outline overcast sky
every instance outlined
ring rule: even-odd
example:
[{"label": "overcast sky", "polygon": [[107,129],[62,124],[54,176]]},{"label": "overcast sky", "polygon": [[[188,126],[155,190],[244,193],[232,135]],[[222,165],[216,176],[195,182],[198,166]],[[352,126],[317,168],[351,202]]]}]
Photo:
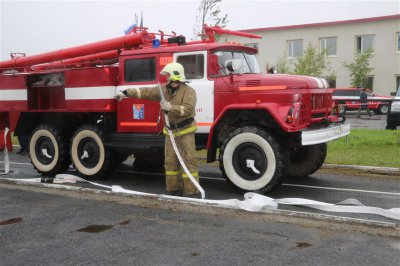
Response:
[{"label": "overcast sky", "polygon": [[[186,35],[189,40],[192,36],[193,26],[196,21],[200,0],[187,0],[175,1],[171,0],[123,1],[105,1],[79,0],[61,1],[57,0],[49,1],[38,1],[0,0],[0,60],[8,60],[10,52],[24,52],[30,55],[93,42],[124,35],[124,30],[134,22],[134,14],[143,12],[143,18],[144,26],[148,27],[149,31],[156,32],[160,29],[169,32],[173,30],[178,34]],[[360,1],[353,0],[341,1],[278,1],[256,0],[223,0],[219,6],[222,14],[228,13],[228,29],[243,29],[313,23],[400,14],[400,0]]]}]

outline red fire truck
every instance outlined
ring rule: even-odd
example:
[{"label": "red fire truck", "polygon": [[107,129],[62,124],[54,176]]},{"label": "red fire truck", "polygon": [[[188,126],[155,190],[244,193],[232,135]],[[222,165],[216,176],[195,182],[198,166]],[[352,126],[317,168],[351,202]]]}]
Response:
[{"label": "red fire truck", "polygon": [[125,99],[118,103],[114,95],[127,88],[150,86],[167,82],[158,73],[169,62],[180,62],[184,67],[189,85],[195,89],[197,94],[196,118],[198,129],[196,136],[197,149],[207,149],[207,162],[219,161],[221,169],[228,182],[241,191],[267,192],[279,185],[286,176],[305,177],[317,171],[324,162],[327,151],[327,142],[349,134],[350,125],[342,123],[343,119],[332,114],[332,93],[325,80],[313,77],[272,74],[261,74],[255,55],[258,50],[235,43],[219,43],[215,41],[215,34],[232,34],[252,38],[261,38],[257,35],[227,30],[216,27],[205,27],[206,34],[201,41],[186,42],[183,36],[149,33],[146,28],[136,28],[131,34],[118,38],[37,55],[18,57],[0,63],[0,130],[8,126],[15,135],[31,135],[29,153],[32,163],[39,173],[47,176],[65,172],[72,163],[79,175],[88,178],[96,178],[106,176],[131,154],[140,162],[147,164],[162,164],[164,143],[163,128],[159,103],[140,99]]}]

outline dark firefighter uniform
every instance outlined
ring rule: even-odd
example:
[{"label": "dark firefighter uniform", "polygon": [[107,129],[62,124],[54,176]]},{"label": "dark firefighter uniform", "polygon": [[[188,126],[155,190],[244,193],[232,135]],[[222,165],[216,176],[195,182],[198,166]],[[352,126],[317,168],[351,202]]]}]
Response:
[{"label": "dark firefighter uniform", "polygon": [[[195,108],[197,100],[195,90],[180,80],[184,80],[184,73],[178,82],[179,86],[174,89],[171,85],[171,77],[167,86],[162,86],[165,99],[169,106],[168,111],[168,116],[171,130],[174,135],[177,146],[186,166],[194,178],[199,181],[197,160],[195,146],[195,133],[197,129],[195,119]],[[165,161],[166,189],[169,194],[178,195],[182,194],[186,196],[197,195],[199,192],[195,186],[190,180],[188,175],[183,170],[173,148],[170,138],[166,135],[165,146]],[[137,98],[160,101],[161,98],[158,86],[153,87],[145,87],[128,89],[122,93],[126,96],[132,98]],[[163,134],[168,135],[168,132],[164,127]],[[180,64],[172,63],[180,66],[183,73],[183,68]],[[161,106],[165,111],[162,101]],[[164,69],[168,68],[168,64]]]}]

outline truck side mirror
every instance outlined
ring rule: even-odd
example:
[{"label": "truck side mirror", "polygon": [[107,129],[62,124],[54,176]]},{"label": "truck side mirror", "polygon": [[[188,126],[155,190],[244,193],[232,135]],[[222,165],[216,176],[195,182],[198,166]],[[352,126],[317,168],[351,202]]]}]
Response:
[{"label": "truck side mirror", "polygon": [[230,61],[226,63],[226,66],[227,70],[231,73],[235,71],[233,70],[235,70],[233,66],[233,62],[231,61]]},{"label": "truck side mirror", "polygon": [[225,66],[227,70],[231,73],[232,73],[236,71],[241,70],[243,67],[242,60],[238,59],[231,59],[233,60],[228,60],[225,62]]}]

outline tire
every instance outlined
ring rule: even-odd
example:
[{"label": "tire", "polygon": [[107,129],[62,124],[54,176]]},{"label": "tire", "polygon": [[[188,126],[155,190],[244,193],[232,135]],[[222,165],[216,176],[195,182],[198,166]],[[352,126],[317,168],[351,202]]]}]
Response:
[{"label": "tire", "polygon": [[76,169],[81,176],[90,179],[102,178],[108,174],[111,169],[110,151],[104,147],[104,137],[102,131],[97,127],[93,125],[85,125],[78,128],[75,133],[72,139],[71,150],[71,157]]},{"label": "tire", "polygon": [[57,174],[65,172],[68,168],[71,163],[69,153],[69,146],[67,142],[58,129],[48,125],[39,125],[33,132],[30,143],[29,153],[31,160],[31,162],[36,170],[40,173],[44,175],[53,176]]},{"label": "tire", "polygon": [[378,109],[378,113],[381,114],[387,114],[389,110],[389,106],[387,105],[386,105],[382,104],[384,105],[379,105]]},{"label": "tire", "polygon": [[314,173],[321,167],[324,162],[326,158],[327,152],[327,143],[318,144],[307,146],[303,146],[297,149],[293,149],[289,151],[290,155],[290,163],[288,168],[287,175],[289,177],[299,178],[303,178],[308,176]]},{"label": "tire", "polygon": [[397,129],[397,125],[393,123],[388,123],[386,127],[387,130],[396,130]]},{"label": "tire", "polygon": [[[235,130],[228,135],[221,146],[219,160],[223,175],[234,188],[242,192],[251,191],[261,193],[265,193],[272,190],[280,184],[285,174],[285,170],[288,164],[288,156],[286,150],[275,140],[273,136],[259,128],[255,127],[242,127]],[[248,165],[248,159],[253,160],[254,168]]]},{"label": "tire", "polygon": [[345,103],[341,103],[338,109],[339,114],[341,115],[345,115],[347,110],[347,106],[346,108]]}]

